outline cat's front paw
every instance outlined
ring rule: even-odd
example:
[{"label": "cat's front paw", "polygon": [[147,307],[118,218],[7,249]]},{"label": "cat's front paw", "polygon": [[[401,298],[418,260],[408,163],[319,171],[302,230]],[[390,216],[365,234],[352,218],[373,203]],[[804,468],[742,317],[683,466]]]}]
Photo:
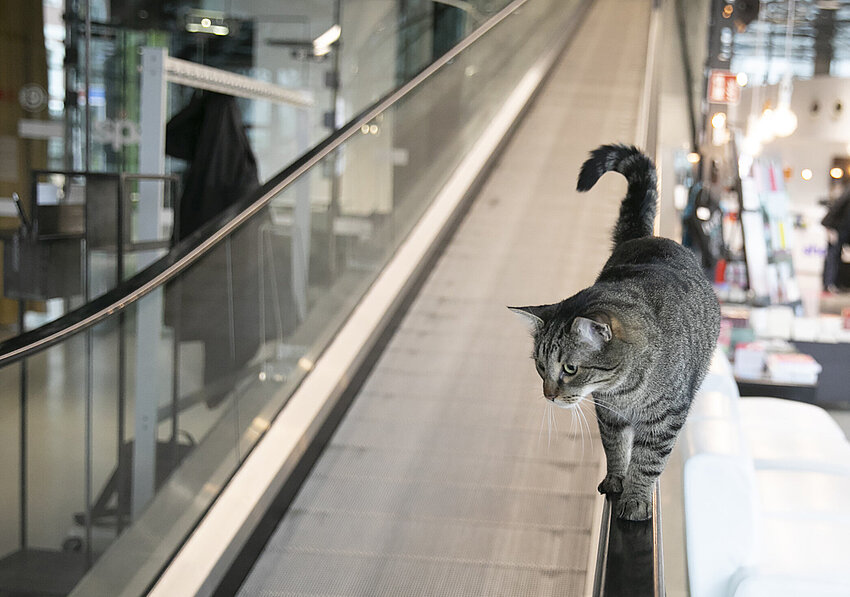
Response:
[{"label": "cat's front paw", "polygon": [[618,518],[633,521],[640,521],[652,518],[652,500],[633,497],[628,497],[624,496],[617,502],[617,514]]},{"label": "cat's front paw", "polygon": [[623,475],[608,473],[601,483],[598,486],[598,492],[601,494],[618,494],[623,492]]}]

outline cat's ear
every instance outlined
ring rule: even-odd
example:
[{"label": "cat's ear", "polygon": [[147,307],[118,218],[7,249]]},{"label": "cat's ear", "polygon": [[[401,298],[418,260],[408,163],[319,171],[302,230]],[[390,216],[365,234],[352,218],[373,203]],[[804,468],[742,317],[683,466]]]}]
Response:
[{"label": "cat's ear", "polygon": [[534,333],[541,329],[544,323],[545,309],[547,306],[529,306],[525,307],[508,307],[509,310],[519,315],[526,323],[529,327],[531,332]]},{"label": "cat's ear", "polygon": [[570,331],[578,336],[597,350],[601,349],[603,345],[612,339],[612,332],[610,327],[607,323],[602,323],[583,317],[576,317],[573,322]]}]

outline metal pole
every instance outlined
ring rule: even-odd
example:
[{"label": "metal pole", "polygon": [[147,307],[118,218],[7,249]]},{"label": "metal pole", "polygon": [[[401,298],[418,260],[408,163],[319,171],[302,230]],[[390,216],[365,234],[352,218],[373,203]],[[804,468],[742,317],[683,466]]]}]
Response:
[{"label": "metal pole", "polygon": [[[87,569],[93,564],[92,547],[92,422],[93,397],[92,392],[93,365],[92,352],[92,331],[90,327],[85,334],[86,371],[85,380],[84,465],[85,485],[84,489],[85,509],[85,559]],[[88,174],[91,170],[91,9],[91,0],[85,0],[85,70],[84,74],[85,90],[84,171]],[[88,248],[88,217],[86,217],[84,227],[84,294],[87,303],[90,298],[90,268]],[[70,177],[66,177],[66,183],[70,189]],[[86,198],[86,214],[88,211],[88,198]],[[88,176],[85,183],[88,185]]]},{"label": "metal pole", "polygon": [[[20,480],[20,543],[22,551],[28,548],[27,526],[27,438],[27,369],[28,359],[23,359],[20,365]],[[24,329],[25,301],[18,300],[18,313],[19,333],[23,333]]]},{"label": "metal pole", "polygon": [[[226,280],[228,303],[228,323],[230,355],[230,369],[233,373],[234,384],[238,378],[236,363],[236,346],[235,309],[232,254],[232,242],[233,234],[225,240],[226,264]],[[241,463],[241,456],[239,451],[240,445],[238,439],[240,434],[239,417],[239,392],[233,391],[234,425],[235,436],[237,440],[235,443],[237,461]]]},{"label": "metal pole", "polygon": [[[172,470],[176,470],[179,460],[179,441],[178,437],[179,421],[180,375],[180,355],[182,300],[182,279],[177,279],[171,285],[169,292],[173,307],[172,378],[172,443],[173,463]],[[179,238],[179,211],[176,181],[172,179],[169,185],[172,208],[172,244],[176,243]],[[163,181],[163,191],[167,184]]]},{"label": "metal pole", "polygon": [[126,433],[125,421],[126,417],[126,333],[125,329],[126,321],[126,314],[123,309],[118,316],[118,387],[117,422],[117,472],[118,478],[116,520],[116,536],[123,531],[124,513],[123,508],[127,499],[124,490],[126,483],[128,472],[122,461],[122,454],[124,448]]},{"label": "metal pole", "polygon": [[91,0],[86,0],[85,33],[85,134],[85,165],[84,170],[87,172],[91,170],[91,113],[90,104],[91,96],[90,81],[91,59]]},{"label": "metal pole", "polygon": [[92,444],[93,387],[92,328],[88,328],[85,334],[86,367],[85,384],[86,395],[85,404],[85,485],[84,489],[86,518],[85,523],[85,556],[87,569],[93,564],[92,543],[92,506],[93,502],[92,493],[92,459],[93,455]]},{"label": "metal pole", "polygon": [[[132,487],[132,513],[134,520],[154,495],[157,442],[157,424],[158,390],[157,361],[151,356],[158,354],[162,338],[163,316],[163,288],[159,287],[138,304],[136,313],[135,400]],[[165,48],[144,48],[142,56],[140,170],[149,174],[163,174],[165,165],[164,149],[165,145],[166,83],[164,76],[164,65],[167,52]],[[139,241],[157,240],[161,232],[161,213],[162,197],[161,180],[141,180],[139,184],[139,204],[137,220],[137,237]],[[145,267],[154,261],[156,254],[152,251],[145,251],[138,254],[139,267]]]},{"label": "metal pole", "polygon": [[119,188],[117,193],[116,228],[116,285],[121,284],[124,277],[124,248],[125,240],[124,236],[125,204],[126,196],[125,191],[127,183],[127,179],[122,175],[120,175],[118,181]]},{"label": "metal pole", "polygon": [[[127,476],[127,472],[122,462],[122,455],[126,433],[125,425],[126,403],[126,355],[125,310],[120,310],[118,317],[118,347],[117,356],[118,360],[117,415],[117,445],[116,464],[118,481],[117,485],[116,526],[116,536],[123,531],[123,509],[126,498],[124,492]],[[116,245],[117,244],[116,284],[120,284],[123,280],[124,274],[124,236],[125,202],[126,197],[125,190],[127,181],[123,174],[119,179],[119,186],[117,212]]]},{"label": "metal pole", "polygon": [[179,381],[180,359],[180,339],[182,303],[182,280],[176,280],[171,286],[169,293],[175,306],[173,316],[172,367],[172,391],[171,414],[172,434],[171,438],[172,464],[171,471],[176,470],[179,460],[179,442],[178,438],[179,422],[179,400],[180,386]]},{"label": "metal pole", "polygon": [[[337,274],[336,259],[337,250],[334,229],[334,221],[340,210],[339,206],[340,186],[339,164],[340,154],[336,150],[330,157],[332,164],[331,172],[330,199],[328,231],[329,269],[331,281],[335,280]],[[339,99],[341,80],[340,71],[342,40],[341,38],[333,49],[333,79],[332,100],[333,130],[337,130],[337,107]],[[336,25],[341,25],[341,0],[336,0],[334,8],[334,21]]]}]

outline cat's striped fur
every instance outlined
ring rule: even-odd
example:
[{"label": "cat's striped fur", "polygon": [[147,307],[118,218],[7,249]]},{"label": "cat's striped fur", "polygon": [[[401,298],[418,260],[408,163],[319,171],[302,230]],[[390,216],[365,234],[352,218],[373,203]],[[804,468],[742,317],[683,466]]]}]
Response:
[{"label": "cat's striped fur", "polygon": [[653,483],[661,473],[687,415],[692,400],[708,368],[719,330],[719,304],[692,252],[671,240],[652,236],[657,197],[655,168],[651,160],[634,147],[607,145],[594,150],[581,169],[577,190],[588,191],[605,172],[616,171],[627,177],[628,187],[613,234],[614,249],[594,285],[557,304],[512,309],[532,321],[534,332],[534,357],[547,399],[564,408],[574,408],[580,400],[593,399],[607,460],[607,475],[599,486],[600,493],[620,493],[618,517],[637,521],[651,517],[651,492]]}]

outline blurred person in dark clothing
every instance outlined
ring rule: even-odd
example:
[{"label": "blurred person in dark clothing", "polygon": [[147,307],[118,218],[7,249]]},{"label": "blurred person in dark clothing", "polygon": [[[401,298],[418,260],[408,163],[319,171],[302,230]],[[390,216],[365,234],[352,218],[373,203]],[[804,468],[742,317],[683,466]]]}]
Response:
[{"label": "blurred person in dark clothing", "polygon": [[839,286],[845,286],[839,278],[842,261],[842,249],[844,245],[850,243],[850,185],[846,185],[841,195],[830,205],[827,213],[821,223],[827,229],[828,241],[823,270],[823,292],[836,292]]}]

